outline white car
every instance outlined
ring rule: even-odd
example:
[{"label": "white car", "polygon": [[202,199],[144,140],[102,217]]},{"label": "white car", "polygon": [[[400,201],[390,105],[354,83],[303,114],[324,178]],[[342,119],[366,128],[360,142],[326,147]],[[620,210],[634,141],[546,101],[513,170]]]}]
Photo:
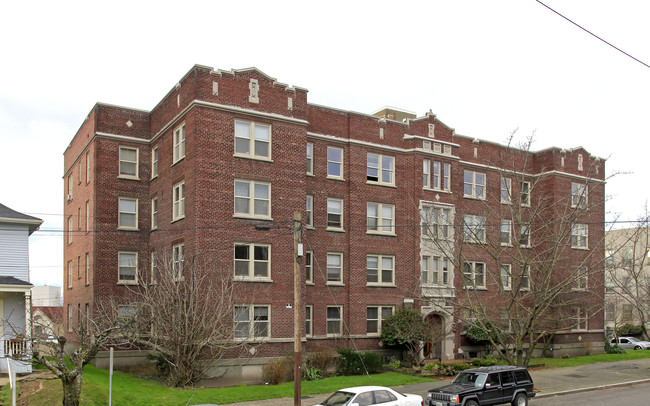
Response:
[{"label": "white car", "polygon": [[332,394],[323,402],[315,406],[370,406],[374,405],[391,406],[423,406],[423,397],[413,394],[403,394],[387,387],[375,386],[361,386],[342,389]]},{"label": "white car", "polygon": [[613,345],[618,345],[622,348],[627,350],[631,350],[650,349],[650,342],[646,341],[642,341],[637,339],[633,337],[619,337],[617,338],[612,338],[610,343]]}]

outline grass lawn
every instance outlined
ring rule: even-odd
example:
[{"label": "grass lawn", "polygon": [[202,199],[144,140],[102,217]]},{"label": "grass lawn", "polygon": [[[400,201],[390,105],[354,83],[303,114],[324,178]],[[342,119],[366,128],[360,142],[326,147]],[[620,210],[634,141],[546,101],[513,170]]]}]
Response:
[{"label": "grass lawn", "polygon": [[[154,405],[188,405],[205,403],[226,404],[248,401],[293,396],[293,382],[284,383],[279,385],[258,385],[208,389],[178,389],[166,387],[154,381],[136,378],[128,374],[115,372],[113,378],[113,403],[119,405],[145,406]],[[388,372],[371,376],[355,376],[335,377],[312,381],[302,381],[302,395],[328,393],[346,387],[366,385],[394,386],[434,381],[431,377],[423,377],[393,372]],[[650,350],[646,351],[629,351],[625,354],[607,354],[566,358],[533,358],[530,365],[544,365],[551,368],[573,366],[605,362],[610,362],[650,358]],[[88,365],[85,369],[81,404],[91,406],[107,405],[108,401],[108,371]],[[31,396],[29,400],[29,406],[48,406],[59,404],[62,396],[60,380],[44,381],[44,388]],[[0,404],[10,404],[10,394],[8,385],[0,390]]]}]

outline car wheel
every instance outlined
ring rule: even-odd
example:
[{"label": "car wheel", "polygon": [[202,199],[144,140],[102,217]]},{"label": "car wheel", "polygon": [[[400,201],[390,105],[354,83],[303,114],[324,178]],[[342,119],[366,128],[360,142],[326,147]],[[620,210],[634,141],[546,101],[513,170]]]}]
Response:
[{"label": "car wheel", "polygon": [[521,393],[520,393],[518,394],[517,394],[513,402],[512,401],[512,406],[527,406],[528,402],[527,401],[527,397],[525,394]]},{"label": "car wheel", "polygon": [[465,406],[479,406],[479,404],[474,400],[470,400],[465,403]]},{"label": "car wheel", "polygon": [[634,347],[634,350],[640,350],[641,348],[641,347],[637,345],[637,346]]}]

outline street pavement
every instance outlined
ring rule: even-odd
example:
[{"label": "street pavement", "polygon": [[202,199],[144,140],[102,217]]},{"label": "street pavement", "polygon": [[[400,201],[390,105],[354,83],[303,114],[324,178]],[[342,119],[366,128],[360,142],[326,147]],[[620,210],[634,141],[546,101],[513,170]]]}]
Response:
[{"label": "street pavement", "polygon": [[[641,382],[650,382],[650,359],[593,364],[574,367],[529,369],[529,371],[533,379],[538,398],[601,389],[609,387],[635,384]],[[448,380],[435,382],[398,386],[392,388],[403,393],[412,393],[421,395],[424,399],[428,390],[448,384]],[[251,406],[263,404],[265,406],[290,406],[294,404],[293,398],[279,398],[261,401],[243,402],[224,406]],[[309,406],[317,404],[324,400],[330,393],[325,394],[302,396],[302,405]],[[534,400],[530,403],[534,404]]]}]

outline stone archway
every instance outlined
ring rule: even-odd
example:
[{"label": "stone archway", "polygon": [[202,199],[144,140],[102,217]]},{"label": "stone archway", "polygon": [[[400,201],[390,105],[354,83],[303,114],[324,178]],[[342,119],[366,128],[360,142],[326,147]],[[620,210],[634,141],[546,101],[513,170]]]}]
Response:
[{"label": "stone archway", "polygon": [[425,316],[425,320],[430,329],[430,337],[424,348],[424,357],[431,359],[445,359],[443,351],[443,344],[448,335],[446,331],[444,317],[436,313],[430,313]]}]

